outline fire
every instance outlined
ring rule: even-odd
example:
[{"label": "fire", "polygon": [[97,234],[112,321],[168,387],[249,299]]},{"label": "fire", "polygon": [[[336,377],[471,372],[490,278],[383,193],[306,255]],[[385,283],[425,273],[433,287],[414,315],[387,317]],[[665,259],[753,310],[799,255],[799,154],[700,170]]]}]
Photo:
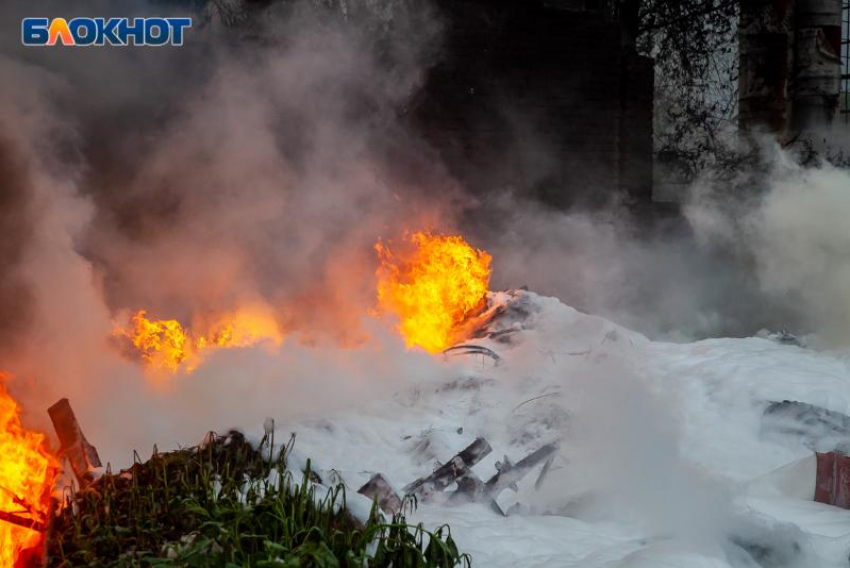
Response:
[{"label": "fire", "polygon": [[458,341],[460,328],[466,319],[480,308],[488,291],[492,257],[484,251],[474,249],[460,236],[435,235],[425,232],[418,232],[406,238],[413,246],[413,250],[404,254],[393,251],[379,242],[375,246],[381,263],[377,273],[378,279],[377,293],[380,309],[400,317],[399,329],[409,347],[418,346],[433,353],[442,351]]},{"label": "fire", "polygon": [[272,313],[264,307],[248,306],[206,322],[201,326],[205,331],[199,333],[189,329],[175,319],[149,319],[145,310],[141,310],[132,315],[129,325],[115,328],[113,335],[126,343],[132,352],[143,360],[147,367],[153,370],[175,373],[182,369],[188,374],[196,369],[206,355],[218,349],[248,347],[268,341],[279,346],[284,337]]},{"label": "fire", "polygon": [[39,549],[42,544],[50,506],[50,496],[58,469],[58,461],[46,451],[45,435],[22,428],[19,416],[19,407],[3,386],[4,373],[0,373],[0,568],[10,568],[14,566],[25,564],[24,551]]},{"label": "fire", "polygon": [[177,320],[149,320],[145,310],[140,310],[131,317],[132,329],[115,329],[115,335],[129,339],[137,350],[142,359],[153,368],[176,371],[188,356],[191,344],[183,327]]}]

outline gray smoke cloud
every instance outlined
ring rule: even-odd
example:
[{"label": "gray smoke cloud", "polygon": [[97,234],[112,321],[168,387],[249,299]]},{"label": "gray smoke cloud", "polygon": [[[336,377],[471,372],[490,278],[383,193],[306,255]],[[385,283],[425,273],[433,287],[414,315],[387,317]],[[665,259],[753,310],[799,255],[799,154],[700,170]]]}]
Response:
[{"label": "gray smoke cloud", "polygon": [[761,180],[766,190],[752,193],[749,200],[732,201],[707,186],[697,188],[687,213],[700,239],[719,243],[751,259],[752,279],[765,296],[784,309],[790,329],[814,334],[827,345],[846,348],[850,339],[850,253],[846,217],[850,209],[847,191],[850,186],[850,171],[823,162],[811,167],[800,166],[790,154],[775,150]]},{"label": "gray smoke cloud", "polygon": [[850,336],[850,234],[847,217],[850,212],[850,172],[826,165],[819,168],[806,170],[792,166],[776,173],[772,191],[765,199],[752,221],[757,235],[755,247],[761,283],[768,291],[799,297],[810,325],[845,345]]},{"label": "gray smoke cloud", "polygon": [[[765,292],[755,276],[751,256],[719,236],[706,237],[683,218],[657,219],[651,222],[616,204],[602,211],[558,211],[535,204],[516,200],[512,195],[502,195],[491,205],[501,221],[497,228],[484,230],[482,239],[496,260],[495,288],[527,286],[538,293],[555,296],[583,311],[604,316],[656,339],[689,340],[710,336],[743,336],[753,334],[761,327],[779,328],[796,323],[795,306],[784,305]],[[725,212],[711,212],[719,221],[728,219]]]},{"label": "gray smoke cloud", "polygon": [[[119,459],[131,448],[169,442],[179,430],[182,442],[202,430],[259,424],[265,416],[320,410],[360,400],[398,384],[401,376],[420,381],[446,372],[427,357],[409,354],[395,335],[365,318],[374,304],[375,240],[422,228],[462,232],[494,256],[493,289],[524,286],[660,338],[751,334],[760,326],[798,325],[840,336],[850,318],[842,294],[847,273],[846,240],[838,214],[847,207],[840,190],[847,173],[833,168],[776,170],[761,197],[738,212],[697,190],[688,212],[691,225],[675,219],[649,230],[617,202],[604,210],[563,212],[545,208],[507,187],[472,196],[456,183],[433,149],[409,124],[408,113],[429,69],[441,57],[441,16],[424,3],[348,1],[348,14],[307,2],[282,2],[248,15],[244,26],[222,27],[215,9],[198,18],[185,47],[177,49],[28,49],[17,42],[21,15],[58,15],[59,4],[5,4],[0,45],[0,72],[10,86],[0,91],[0,269],[0,367],[16,375],[11,387],[35,424],[45,424],[44,407],[69,395],[111,459]],[[259,349],[217,354],[209,364],[163,390],[151,386],[136,363],[125,360],[108,340],[115,321],[136,309],[185,322],[254,301],[270,306],[289,337],[278,355]],[[91,2],[60,5],[62,14],[162,15],[165,4]],[[523,153],[536,155],[542,170],[550,157],[516,109],[512,111]],[[243,404],[235,405],[229,388],[238,388]]]},{"label": "gray smoke cloud", "polygon": [[[233,30],[199,18],[184,49],[34,49],[3,41],[0,68],[11,86],[0,94],[0,166],[4,172],[0,232],[3,236],[0,367],[14,375],[9,388],[22,403],[28,423],[46,428],[45,408],[60,397],[69,396],[107,458],[124,463],[130,449],[197,441],[205,430],[258,426],[267,415],[294,417],[368,398],[408,379],[439,378],[443,372],[431,358],[408,353],[392,331],[366,318],[374,304],[375,240],[398,237],[406,230],[431,227],[453,230],[452,210],[463,197],[426,145],[409,131],[399,113],[418,86],[434,51],[441,24],[429,10],[390,10],[388,6],[367,4],[348,16],[304,2],[282,5]],[[251,302],[270,306],[289,338],[276,353],[259,348],[218,355],[196,373],[165,385],[148,382],[137,362],[125,360],[109,339],[114,325],[130,311],[144,308],[155,318],[177,318],[187,324],[207,313],[224,313]],[[18,37],[19,14],[40,15],[17,3],[6,8],[3,38]],[[161,14],[161,6],[136,4],[125,15]],[[92,2],[62,7],[65,17],[100,7]]]},{"label": "gray smoke cloud", "polygon": [[601,211],[558,211],[506,192],[496,192],[480,207],[486,223],[473,223],[473,232],[496,258],[495,289],[526,286],[539,293],[555,296],[580,310],[604,316],[653,338],[678,341],[715,336],[750,336],[763,329],[816,335],[829,345],[846,347],[850,338],[847,293],[847,233],[843,219],[850,209],[845,197],[850,183],[848,170],[823,161],[802,167],[798,155],[764,140],[756,166],[743,166],[734,177],[707,172],[682,195],[681,216],[635,211],[616,201]]}]

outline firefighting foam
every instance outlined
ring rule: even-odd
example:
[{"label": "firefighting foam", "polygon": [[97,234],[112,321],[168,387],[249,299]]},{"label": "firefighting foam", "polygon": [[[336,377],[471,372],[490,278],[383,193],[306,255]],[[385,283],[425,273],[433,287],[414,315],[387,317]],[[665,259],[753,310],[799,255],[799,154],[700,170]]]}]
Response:
[{"label": "firefighting foam", "polygon": [[459,235],[450,236],[436,235],[425,232],[418,232],[408,236],[406,246],[392,249],[380,242],[375,245],[380,261],[377,290],[379,306],[383,311],[396,315],[400,320],[398,328],[409,347],[418,346],[432,353],[440,352],[463,338],[459,336],[459,330],[465,320],[482,307],[489,287],[492,257],[483,250],[474,249]]},{"label": "firefighting foam", "polygon": [[57,473],[58,461],[46,450],[45,435],[24,429],[20,421],[18,405],[3,387],[4,374],[0,372],[0,517],[0,568],[10,568],[20,564],[26,551],[37,551],[41,545],[50,506],[50,496]]},{"label": "firefighting foam", "polygon": [[176,319],[151,319],[144,309],[133,314],[128,325],[116,327],[112,334],[131,355],[140,358],[150,370],[174,373],[181,371],[189,374],[200,365],[205,356],[218,349],[248,347],[264,343],[279,345],[283,342],[284,335],[273,315],[265,308],[252,306],[239,309],[224,316],[215,318],[202,328],[206,331],[199,332],[184,326]]}]

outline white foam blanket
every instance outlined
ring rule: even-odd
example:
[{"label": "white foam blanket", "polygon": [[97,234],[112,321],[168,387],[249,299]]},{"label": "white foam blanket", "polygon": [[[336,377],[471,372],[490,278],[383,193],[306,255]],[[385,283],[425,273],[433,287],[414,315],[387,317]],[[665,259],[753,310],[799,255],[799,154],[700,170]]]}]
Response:
[{"label": "white foam blanket", "polygon": [[561,449],[542,485],[536,489],[537,470],[524,479],[515,493],[508,489],[498,499],[510,516],[498,516],[488,504],[422,503],[412,518],[432,528],[448,522],[461,549],[472,554],[474,566],[695,568],[848,566],[850,547],[850,512],[807,501],[813,479],[812,453],[796,440],[764,439],[758,434],[767,401],[791,399],[842,412],[850,411],[850,368],[840,354],[823,353],[758,338],[706,340],[687,344],[657,343],[604,319],[578,312],[556,300],[521,291],[491,294],[490,308],[501,313],[485,328],[492,336],[468,341],[493,350],[501,358],[458,354],[445,357],[454,380],[408,388],[367,404],[312,421],[277,425],[279,431],[298,431],[298,450],[316,457],[324,469],[337,469],[354,490],[374,472],[381,472],[398,488],[428,472],[479,436],[485,436],[495,450],[474,469],[485,480],[504,455],[515,461],[551,440],[561,440]]}]

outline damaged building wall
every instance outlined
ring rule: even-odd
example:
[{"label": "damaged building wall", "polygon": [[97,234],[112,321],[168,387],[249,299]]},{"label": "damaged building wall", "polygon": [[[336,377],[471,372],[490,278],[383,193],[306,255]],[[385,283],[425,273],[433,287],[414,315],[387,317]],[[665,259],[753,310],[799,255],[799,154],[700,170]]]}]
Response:
[{"label": "damaged building wall", "polygon": [[801,137],[811,138],[813,133],[834,124],[838,110],[841,73],[841,28],[842,0],[780,0],[769,3],[758,0],[742,0],[739,27],[740,58],[739,93],[739,126],[746,132],[766,131],[777,136],[782,143],[789,143]]},{"label": "damaged building wall", "polygon": [[603,2],[579,2],[566,6],[563,2],[444,0],[438,2],[444,15],[446,27],[442,59],[429,71],[425,88],[413,107],[414,120],[464,185],[480,193],[511,187],[562,209],[576,205],[600,205],[619,195],[631,201],[650,201],[652,189],[652,155],[653,60],[636,55],[633,41]]},{"label": "damaged building wall", "polygon": [[803,132],[810,127],[833,124],[839,105],[841,66],[840,52],[841,38],[841,19],[842,9],[841,0],[797,0],[794,77],[791,91],[792,109],[792,127],[795,132]]}]

